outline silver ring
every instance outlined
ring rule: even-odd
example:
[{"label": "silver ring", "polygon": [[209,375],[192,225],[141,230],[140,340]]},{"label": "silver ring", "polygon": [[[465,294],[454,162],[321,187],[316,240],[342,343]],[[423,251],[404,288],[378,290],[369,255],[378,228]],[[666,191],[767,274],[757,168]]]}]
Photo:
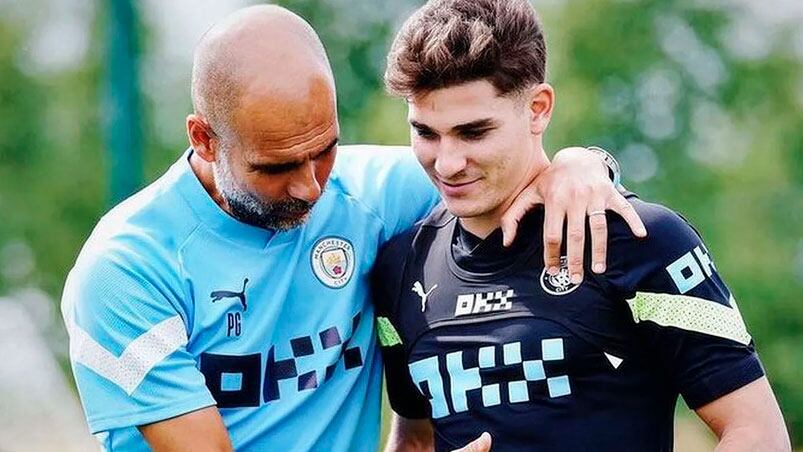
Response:
[{"label": "silver ring", "polygon": [[593,211],[588,213],[588,215],[589,217],[597,215],[605,215],[607,211],[603,210],[596,210],[598,211]]}]

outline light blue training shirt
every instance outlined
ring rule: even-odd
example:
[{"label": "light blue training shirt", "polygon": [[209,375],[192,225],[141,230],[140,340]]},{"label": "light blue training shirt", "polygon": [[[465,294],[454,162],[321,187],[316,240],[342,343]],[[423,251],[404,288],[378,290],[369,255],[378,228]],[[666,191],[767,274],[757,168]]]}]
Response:
[{"label": "light blue training shirt", "polygon": [[408,147],[340,146],[329,182],[305,225],[285,232],[274,232],[244,224],[225,213],[209,196],[189,166],[190,149],[159,179],[106,214],[89,237],[68,277],[61,306],[70,337],[70,354],[74,375],[90,429],[107,451],[144,451],[150,449],[135,426],[160,421],[213,405],[218,407],[237,451],[286,450],[376,451],[379,443],[381,367],[374,331],[374,311],[369,299],[368,277],[379,247],[393,236],[423,219],[439,198]]}]

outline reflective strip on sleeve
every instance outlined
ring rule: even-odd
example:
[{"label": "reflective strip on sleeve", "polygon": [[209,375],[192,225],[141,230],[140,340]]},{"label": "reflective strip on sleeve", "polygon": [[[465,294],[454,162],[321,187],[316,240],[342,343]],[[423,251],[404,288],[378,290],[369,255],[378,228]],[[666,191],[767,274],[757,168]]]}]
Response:
[{"label": "reflective strip on sleeve", "polygon": [[71,316],[66,319],[70,342],[70,354],[72,362],[81,364],[123,389],[130,396],[154,366],[188,342],[185,326],[180,316],[176,315],[157,324],[129,343],[121,355],[117,357],[76,324]]},{"label": "reflective strip on sleeve", "polygon": [[637,292],[635,296],[627,301],[633,315],[635,322],[646,321],[651,321],[661,326],[677,328],[706,334],[735,341],[745,345],[749,344],[751,339],[735,301],[731,295],[729,302],[732,307],[701,298],[683,295],[659,293]]},{"label": "reflective strip on sleeve", "polygon": [[379,342],[382,347],[389,347],[402,344],[402,340],[397,331],[388,318],[384,317],[377,317],[376,323]]}]

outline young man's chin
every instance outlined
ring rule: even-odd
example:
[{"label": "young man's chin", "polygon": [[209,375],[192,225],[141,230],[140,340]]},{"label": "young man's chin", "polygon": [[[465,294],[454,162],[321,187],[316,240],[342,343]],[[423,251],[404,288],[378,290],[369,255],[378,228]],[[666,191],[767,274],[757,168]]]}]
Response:
[{"label": "young man's chin", "polygon": [[472,201],[464,199],[451,199],[442,195],[442,198],[447,209],[451,214],[459,218],[470,218],[480,216],[486,213],[488,209],[476,201]]}]

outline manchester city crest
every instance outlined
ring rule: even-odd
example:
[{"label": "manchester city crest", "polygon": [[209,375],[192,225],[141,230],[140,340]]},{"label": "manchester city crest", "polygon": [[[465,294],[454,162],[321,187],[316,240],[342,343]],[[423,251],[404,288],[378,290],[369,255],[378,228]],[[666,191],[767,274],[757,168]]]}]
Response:
[{"label": "manchester city crest", "polygon": [[551,275],[546,272],[546,268],[543,269],[541,274],[540,281],[542,288],[549,294],[558,296],[565,295],[575,290],[580,285],[572,284],[568,268],[567,257],[563,255],[560,259],[560,267],[559,272],[555,275]]},{"label": "manchester city crest", "polygon": [[350,280],[354,271],[355,264],[353,247],[349,241],[345,239],[337,237],[326,237],[317,241],[313,247],[311,255],[311,265],[314,273],[319,280],[325,285],[331,288],[340,288],[346,285]]}]

